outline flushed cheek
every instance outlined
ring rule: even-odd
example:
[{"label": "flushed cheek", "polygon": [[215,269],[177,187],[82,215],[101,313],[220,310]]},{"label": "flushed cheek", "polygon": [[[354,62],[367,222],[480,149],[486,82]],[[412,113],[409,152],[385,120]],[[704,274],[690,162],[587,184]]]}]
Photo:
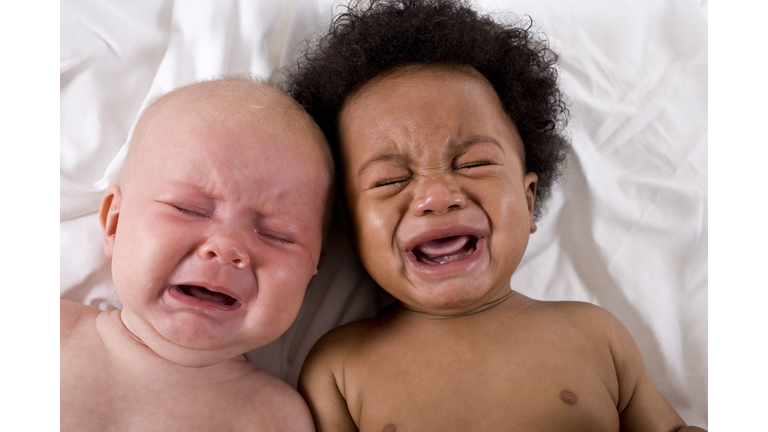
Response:
[{"label": "flushed cheek", "polygon": [[303,292],[314,274],[315,264],[309,251],[303,249],[299,251],[295,250],[288,252],[284,250],[265,250],[254,253],[255,270],[258,284],[263,284],[267,283],[278,292]]},{"label": "flushed cheek", "polygon": [[[281,260],[263,262],[259,267],[267,271],[263,272],[257,269],[256,274],[258,284],[255,308],[258,329],[271,329],[275,338],[283,333],[293,322],[300,309],[307,287],[314,272],[311,260],[307,259],[299,261],[294,258],[279,257]],[[285,263],[292,263],[292,267],[285,267]]]},{"label": "flushed cheek", "polygon": [[314,267],[310,259],[306,259],[298,260],[294,257],[281,257],[278,253],[267,260],[263,260],[257,264],[256,275],[259,289],[273,288],[274,293],[278,296],[289,296],[301,293],[305,290],[314,272]]},{"label": "flushed cheek", "polygon": [[158,298],[166,287],[169,276],[187,254],[184,238],[168,238],[171,230],[159,233],[146,229],[142,231],[131,231],[142,233],[128,238],[118,238],[113,259],[113,276],[118,293],[123,303],[130,302],[150,303]]},{"label": "flushed cheek", "polygon": [[499,271],[512,273],[519,263],[527,247],[530,235],[530,218],[526,204],[520,205],[518,200],[506,200],[506,202],[497,203],[497,207],[490,211],[493,233],[488,244],[491,258],[495,265],[503,268]]}]

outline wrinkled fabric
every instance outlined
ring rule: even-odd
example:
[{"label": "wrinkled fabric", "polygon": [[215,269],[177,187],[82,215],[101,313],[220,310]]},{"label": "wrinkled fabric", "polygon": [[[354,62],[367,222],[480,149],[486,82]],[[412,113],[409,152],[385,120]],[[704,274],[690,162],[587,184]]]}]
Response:
[{"label": "wrinkled fabric", "polygon": [[[511,287],[533,298],[545,300],[576,300],[594,303],[616,315],[634,336],[657,387],[688,423],[707,427],[707,199],[707,1],[683,0],[593,0],[585,2],[558,0],[485,1],[477,2],[481,9],[530,16],[560,56],[559,67],[562,89],[567,94],[571,115],[569,133],[574,148],[561,187],[555,191],[521,264],[511,280]],[[61,0],[61,130],[60,173],[61,195],[61,297],[106,310],[120,307],[111,280],[109,260],[105,257],[97,213],[104,189],[117,182],[131,131],[140,112],[156,97],[176,87],[228,73],[250,73],[274,81],[282,78],[278,70],[294,61],[301,41],[314,32],[324,32],[339,3],[328,0],[226,0],[194,2],[104,2],[92,0]],[[365,273],[351,249],[342,220],[337,220],[325,248],[327,259],[308,290],[299,316],[287,333],[272,344],[246,354],[252,362],[295,386],[302,362],[314,342],[332,327],[375,314],[388,300]]]}]

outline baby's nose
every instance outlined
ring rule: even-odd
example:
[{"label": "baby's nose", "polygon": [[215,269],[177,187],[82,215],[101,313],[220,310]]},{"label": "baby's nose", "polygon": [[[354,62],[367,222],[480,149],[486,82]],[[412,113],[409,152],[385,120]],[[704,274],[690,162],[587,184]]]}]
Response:
[{"label": "baby's nose", "polygon": [[218,260],[222,264],[229,262],[239,269],[247,267],[250,263],[249,255],[245,252],[245,247],[239,237],[228,233],[219,233],[209,238],[198,250],[199,255],[204,259]]},{"label": "baby's nose", "polygon": [[463,209],[466,205],[466,198],[457,185],[443,178],[425,180],[422,187],[418,188],[412,206],[412,210],[415,215],[420,216],[430,213],[438,214],[442,214],[454,209]]}]

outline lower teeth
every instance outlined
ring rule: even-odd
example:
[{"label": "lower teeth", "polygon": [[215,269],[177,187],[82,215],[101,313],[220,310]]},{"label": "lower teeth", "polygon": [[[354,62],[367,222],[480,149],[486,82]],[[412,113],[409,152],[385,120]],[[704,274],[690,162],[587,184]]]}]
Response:
[{"label": "lower teeth", "polygon": [[440,264],[444,264],[451,261],[455,259],[451,256],[441,256],[443,257],[430,258],[429,261],[434,262]]},{"label": "lower teeth", "polygon": [[424,256],[424,259],[429,262],[437,264],[443,264],[466,257],[469,251],[463,251],[463,253],[459,253],[450,255],[446,255],[437,257],[430,257]]}]

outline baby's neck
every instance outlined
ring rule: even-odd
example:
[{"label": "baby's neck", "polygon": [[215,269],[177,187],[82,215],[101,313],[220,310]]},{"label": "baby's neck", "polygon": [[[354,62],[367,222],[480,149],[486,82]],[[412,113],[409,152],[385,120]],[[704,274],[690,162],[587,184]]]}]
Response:
[{"label": "baby's neck", "polygon": [[508,299],[518,294],[512,290],[500,293],[487,302],[469,311],[456,314],[448,314],[444,315],[436,314],[420,311],[410,308],[402,303],[400,304],[403,309],[409,312],[425,318],[440,320],[451,319],[473,315],[490,310],[503,303]]},{"label": "baby's neck", "polygon": [[123,318],[121,311],[120,312],[120,322],[122,323],[123,327],[133,339],[142,345],[147,346],[130,328]]},{"label": "baby's neck", "polygon": [[[115,310],[110,312],[102,314],[103,320],[99,326],[99,332],[106,347],[111,351],[119,353],[118,355],[135,358],[139,362],[145,362],[149,364],[163,364],[167,363],[166,367],[188,369],[207,370],[214,374],[222,373],[227,374],[232,372],[239,374],[244,364],[247,370],[253,367],[242,354],[230,358],[204,365],[186,364],[167,357],[150,346],[131,328],[124,318],[121,310]],[[220,372],[213,371],[220,370]]]}]

